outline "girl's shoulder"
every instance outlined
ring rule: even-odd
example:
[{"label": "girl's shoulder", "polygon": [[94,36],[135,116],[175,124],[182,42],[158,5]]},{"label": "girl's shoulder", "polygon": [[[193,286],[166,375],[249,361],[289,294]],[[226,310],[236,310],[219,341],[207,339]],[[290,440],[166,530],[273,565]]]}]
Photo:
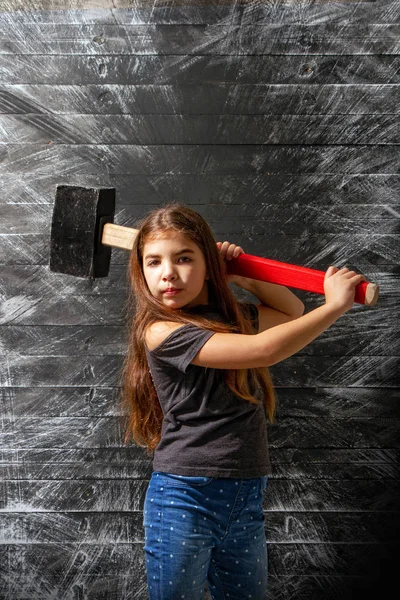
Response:
[{"label": "girl's shoulder", "polygon": [[162,343],[171,333],[180,328],[185,326],[181,323],[165,321],[156,321],[148,326],[145,332],[145,340],[147,348],[151,351]]}]

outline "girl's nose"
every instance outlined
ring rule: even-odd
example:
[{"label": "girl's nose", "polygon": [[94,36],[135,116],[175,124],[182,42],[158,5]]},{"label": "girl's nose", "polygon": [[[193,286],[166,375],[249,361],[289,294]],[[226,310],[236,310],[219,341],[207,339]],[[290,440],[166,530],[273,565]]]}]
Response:
[{"label": "girl's nose", "polygon": [[163,276],[163,280],[166,281],[173,281],[177,278],[176,277],[175,275],[171,273],[172,274],[166,274]]},{"label": "girl's nose", "polygon": [[173,265],[166,265],[164,271],[163,276],[163,280],[166,281],[172,281],[176,279],[176,274],[172,266]]}]

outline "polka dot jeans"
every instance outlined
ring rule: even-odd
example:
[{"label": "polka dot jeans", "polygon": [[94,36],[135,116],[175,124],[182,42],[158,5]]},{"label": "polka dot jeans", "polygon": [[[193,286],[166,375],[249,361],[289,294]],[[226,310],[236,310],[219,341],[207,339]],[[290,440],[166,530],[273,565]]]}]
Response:
[{"label": "polka dot jeans", "polygon": [[202,600],[206,580],[213,600],[264,600],[267,596],[267,549],[262,504],[263,496],[267,483],[267,476],[246,479],[179,476],[155,471],[152,475],[146,494],[144,512],[146,571],[150,600]]}]

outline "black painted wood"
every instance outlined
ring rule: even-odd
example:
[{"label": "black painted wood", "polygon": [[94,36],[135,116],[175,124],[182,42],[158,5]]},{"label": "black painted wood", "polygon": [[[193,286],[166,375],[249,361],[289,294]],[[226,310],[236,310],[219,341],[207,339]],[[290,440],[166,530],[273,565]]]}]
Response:
[{"label": "black painted wood", "polygon": [[270,84],[346,84],[394,84],[399,82],[399,57],[388,55],[349,55],[319,55],[235,56],[230,56],[223,60],[217,56],[191,56],[189,61],[184,55],[162,56],[124,55],[126,56],[100,55],[87,56],[77,55],[5,55],[0,55],[0,71],[4,83],[23,84],[50,84],[67,85],[98,84],[105,80],[110,84],[131,85],[148,84],[167,85],[176,84],[230,83],[251,84],[259,83]]},{"label": "black painted wood", "polygon": [[[69,417],[25,418],[4,418],[0,441],[4,447],[14,447],[26,443],[30,448],[41,447],[67,447],[71,444],[75,447],[114,447],[120,443],[123,427],[122,418],[82,417]],[[271,428],[271,444],[280,446],[280,444],[305,448],[320,445],[324,447],[341,448],[350,446],[355,448],[370,447],[385,447],[389,444],[396,448],[400,447],[400,442],[391,442],[396,436],[398,424],[391,418],[380,418],[377,424],[370,417],[332,418],[308,419],[303,417],[300,424],[297,417],[289,418],[282,418],[278,429]],[[90,385],[89,377],[85,377],[78,385]],[[33,380],[26,383],[31,386],[40,386],[41,382]],[[294,363],[294,369],[299,368]],[[55,385],[53,379],[50,384]],[[343,379],[343,384],[348,383]],[[340,427],[340,433],[336,432]]]},{"label": "black painted wood", "polygon": [[[269,548],[271,600],[340,600],[385,597],[394,573],[399,544],[399,282],[399,148],[398,95],[400,2],[308,0],[304,2],[198,1],[194,5],[181,0],[99,0],[95,3],[66,0],[2,0],[0,16],[0,156],[3,193],[0,198],[0,348],[0,599],[146,600],[142,508],[152,463],[141,448],[121,443],[125,419],[120,402],[119,372],[126,347],[126,251],[113,251],[109,278],[90,281],[48,271],[51,218],[57,184],[117,189],[116,223],[133,227],[148,208],[174,199],[194,207],[208,219],[218,237],[239,242],[249,253],[321,269],[333,264],[351,266],[382,286],[376,308],[355,307],[305,350],[271,369],[279,401],[278,420],[269,430],[273,468],[264,501]],[[324,300],[311,294],[299,293],[309,310]]]},{"label": "black painted wood", "polygon": [[[34,169],[43,176],[53,173],[56,168],[78,172],[84,171],[90,174],[100,174],[105,171],[114,175],[122,171],[127,175],[162,174],[171,171],[182,174],[201,173],[208,175],[247,175],[262,172],[266,175],[273,173],[330,173],[336,169],[343,174],[399,174],[399,157],[400,151],[398,146],[359,146],[335,145],[331,146],[249,145],[155,145],[149,146],[127,145],[51,145],[51,139],[48,144],[31,144],[27,145],[9,144],[0,147],[0,156],[6,173],[26,172],[26,164],[32,164]],[[71,164],[72,148],[74,159]]]},{"label": "black painted wood", "polygon": [[[73,24],[98,23],[100,18],[102,23],[147,24],[215,24],[226,18],[232,19],[234,24],[243,22],[261,24],[275,22],[286,24],[294,24],[305,23],[311,25],[319,23],[323,19],[328,19],[331,24],[348,24],[350,19],[360,22],[389,24],[398,22],[400,15],[398,0],[387,0],[387,2],[376,2],[376,0],[366,0],[362,2],[355,2],[348,0],[341,2],[340,10],[332,3],[319,0],[312,0],[308,2],[282,5],[272,2],[255,3],[251,0],[222,0],[214,5],[207,0],[197,0],[195,6],[184,0],[115,0],[109,11],[97,10],[109,4],[106,0],[98,0],[94,2],[86,2],[84,11],[81,0],[12,0],[3,3],[4,19],[10,15],[12,23],[68,23]],[[63,11],[68,8],[68,17],[67,22]]]},{"label": "black painted wood", "polygon": [[177,195],[177,200],[182,201],[186,195],[187,204],[215,204],[226,205],[244,202],[260,204],[264,202],[282,204],[291,203],[306,204],[312,201],[322,204],[346,205],[350,198],[352,203],[379,204],[383,203],[388,205],[398,202],[398,194],[400,190],[400,175],[365,173],[358,174],[328,173],[319,174],[271,173],[267,176],[264,172],[241,175],[167,173],[135,175],[102,173],[98,175],[87,173],[66,173],[58,174],[28,173],[20,172],[17,179],[12,174],[3,172],[3,181],[10,193],[7,197],[1,197],[1,204],[46,204],[52,206],[57,184],[60,179],[70,185],[72,181],[89,182],[91,186],[97,186],[106,181],[111,188],[119,181],[118,195],[119,205],[155,205],[169,200],[172,195]]},{"label": "black painted wood", "polygon": [[[395,387],[398,383],[398,366],[399,360],[397,356],[384,357],[372,355],[364,358],[357,356],[332,357],[328,356],[311,356],[304,359],[301,355],[296,355],[273,367],[274,380],[277,386],[287,385],[292,386],[298,385],[306,387],[344,386],[379,387]],[[73,386],[104,384],[119,385],[118,373],[122,365],[122,358],[118,356],[94,356],[84,359],[80,356],[74,357],[25,357],[11,354],[7,359],[1,361],[3,373],[2,380],[3,385],[14,386],[18,380],[21,385],[41,387],[62,385],[63,380]]]},{"label": "black painted wood", "polygon": [[[35,417],[82,417],[107,417],[123,415],[119,402],[119,387],[98,386],[16,387],[8,386],[1,389],[1,400],[5,418],[30,416]],[[279,389],[280,417],[330,417],[334,418],[343,417],[393,418],[396,416],[398,396],[397,388],[364,389],[360,387],[346,388],[342,387],[318,388],[290,388],[282,386]],[[136,445],[124,450],[135,456]],[[107,333],[110,328],[104,328]],[[115,450],[115,456],[120,454]],[[23,462],[26,464],[27,456]]]},{"label": "black painted wood", "polygon": [[[35,511],[93,511],[132,512],[142,510],[148,480],[134,479],[128,480],[124,479],[102,480],[76,480],[71,481],[63,480],[48,481],[40,480],[31,482],[21,481],[14,482],[9,481],[2,485],[3,504],[9,511],[26,512],[27,507]],[[291,480],[277,480],[272,483],[265,502],[265,508],[270,511],[351,512],[377,511],[393,513],[396,508],[395,494],[399,491],[398,481],[381,481],[369,480],[341,481],[339,487],[337,481],[319,480],[309,480],[305,481],[293,479]]]},{"label": "black painted wood", "polygon": [[254,55],[283,54],[329,55],[354,54],[371,55],[399,54],[399,26],[390,24],[363,25],[350,23],[338,26],[325,21],[314,26],[300,24],[292,25],[253,22],[233,24],[230,18],[212,25],[149,25],[145,28],[141,25],[120,25],[21,24],[17,30],[6,26],[1,29],[0,54],[49,55],[87,54],[122,55],[182,55],[186,56],[219,55]]},{"label": "black painted wood", "polygon": [[[127,337],[126,329],[121,325],[104,324],[100,327],[96,325],[64,325],[61,332],[58,326],[39,324],[37,319],[33,330],[26,327],[26,323],[13,324],[12,314],[8,326],[3,328],[2,337],[4,353],[21,352],[26,356],[59,356],[82,355],[86,356],[113,355],[123,355],[126,349]],[[380,356],[399,356],[400,350],[399,327],[396,323],[388,333],[386,324],[380,319],[372,323],[370,318],[359,310],[355,325],[353,316],[341,319],[336,328],[336,334],[329,330],[321,336],[311,345],[299,352],[299,356],[322,356],[327,354],[331,357],[348,355],[369,356],[372,352]],[[362,335],[355,336],[356,331],[362,331]],[[125,294],[125,290],[121,289],[120,293]],[[9,290],[6,294],[13,295]],[[97,290],[100,295],[103,290]]]},{"label": "black painted wood", "polygon": [[[56,514],[59,522],[55,521],[54,514],[36,512],[26,513],[15,513],[10,517],[0,516],[0,528],[4,533],[4,542],[11,543],[17,540],[21,543],[54,543],[54,525],[59,526],[57,538],[60,543],[72,543],[97,544],[100,539],[103,544],[144,542],[144,535],[141,513],[101,511],[103,512],[66,512]],[[314,513],[288,512],[271,512],[268,517],[268,526],[271,533],[270,539],[277,544],[289,540],[294,543],[301,539],[308,543],[317,542],[326,530],[333,533],[332,538],[339,542],[346,542],[348,538],[348,529],[352,531],[353,536],[361,543],[367,544],[374,540],[370,533],[384,534],[387,539],[395,541],[397,535],[392,526],[392,514],[383,514],[381,522],[383,529],[380,533],[374,530],[374,524],[371,514],[365,513],[340,515],[336,513],[324,512]]]},{"label": "black painted wood", "polygon": [[362,84],[355,86],[328,84],[320,84],[317,88],[302,84],[240,84],[219,82],[212,85],[205,83],[201,86],[180,84],[146,85],[101,84],[81,85],[56,85],[36,84],[16,85],[6,84],[0,91],[0,107],[4,113],[28,114],[32,113],[63,114],[76,113],[77,117],[83,114],[96,114],[163,115],[168,114],[191,115],[248,114],[271,115],[312,115],[317,118],[326,113],[330,115],[397,114],[399,109],[397,84]]},{"label": "black painted wood", "polygon": [[188,138],[195,144],[287,144],[324,144],[382,145],[397,143],[400,137],[400,123],[398,115],[365,115],[341,116],[283,115],[276,119],[269,116],[216,115],[186,116],[169,115],[163,116],[153,115],[132,117],[127,115],[69,116],[27,115],[29,116],[0,116],[0,126],[4,133],[0,137],[1,142],[12,143],[16,142],[30,144],[41,142],[48,143],[50,138],[52,144],[157,144],[184,144]]},{"label": "black painted wood", "polygon": [[[64,449],[33,448],[24,453],[25,461],[22,465],[17,460],[23,453],[19,450],[8,450],[1,465],[1,472],[3,479],[58,480],[62,468],[63,480],[83,480],[104,479],[111,480],[132,477],[149,477],[151,470],[149,463],[138,458],[130,460],[126,452],[118,461],[114,458],[115,448],[80,448],[72,450]],[[279,462],[273,479],[282,479],[289,476],[299,478],[336,480],[346,474],[347,478],[356,479],[370,479],[372,472],[375,479],[385,480],[398,478],[398,455],[393,459],[386,450],[365,451],[357,449],[353,450],[333,449],[318,449],[318,463],[311,463],[311,453],[309,449],[295,449],[296,454],[304,452],[304,463],[285,456],[290,450],[272,448],[271,453],[274,459]],[[374,532],[381,526],[372,511],[363,511],[348,514],[350,515],[332,513],[332,520],[335,514],[339,522],[341,518],[352,518],[356,520],[364,516],[371,524],[373,531],[365,530],[359,533],[360,537],[354,538],[363,541],[365,536],[373,537]],[[387,539],[394,539],[399,531],[392,527],[391,535]],[[320,513],[315,511],[311,513],[304,513],[303,518],[309,518]],[[274,521],[276,515],[271,512],[267,519]],[[336,463],[332,463],[336,453],[338,457]],[[390,514],[393,526],[393,513]],[[4,517],[5,524],[9,515]],[[321,463],[325,455],[325,463]],[[97,456],[101,451],[101,456]]]}]

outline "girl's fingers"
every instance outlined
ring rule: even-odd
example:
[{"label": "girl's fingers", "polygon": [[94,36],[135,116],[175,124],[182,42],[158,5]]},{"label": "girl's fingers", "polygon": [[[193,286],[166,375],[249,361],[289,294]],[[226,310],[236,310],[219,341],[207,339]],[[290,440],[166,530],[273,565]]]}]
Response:
[{"label": "girl's fingers", "polygon": [[227,254],[230,246],[230,243],[227,241],[222,242],[221,251],[225,254]]},{"label": "girl's fingers", "polygon": [[356,280],[357,282],[358,283],[364,280],[366,280],[365,279],[364,275],[356,273],[355,271],[350,271],[348,270],[347,272],[343,273],[343,277],[349,280]]},{"label": "girl's fingers", "polygon": [[357,285],[363,281],[367,280],[366,279],[364,275],[360,274],[355,274],[354,279],[355,281],[353,282]]},{"label": "girl's fingers", "polygon": [[331,276],[337,272],[338,272],[338,269],[334,266],[330,265],[332,266],[329,266],[326,272],[326,277],[330,277]]},{"label": "girl's fingers", "polygon": [[243,249],[240,247],[227,241],[222,242],[217,242],[217,246],[222,256],[226,260],[231,260],[232,258],[236,258],[243,253]]},{"label": "girl's fingers", "polygon": [[326,276],[329,277],[333,275],[337,275],[337,277],[343,277],[347,279],[351,279],[354,277],[361,278],[360,281],[365,280],[365,277],[346,267],[340,268],[340,269],[334,266],[329,266],[326,272]]}]

